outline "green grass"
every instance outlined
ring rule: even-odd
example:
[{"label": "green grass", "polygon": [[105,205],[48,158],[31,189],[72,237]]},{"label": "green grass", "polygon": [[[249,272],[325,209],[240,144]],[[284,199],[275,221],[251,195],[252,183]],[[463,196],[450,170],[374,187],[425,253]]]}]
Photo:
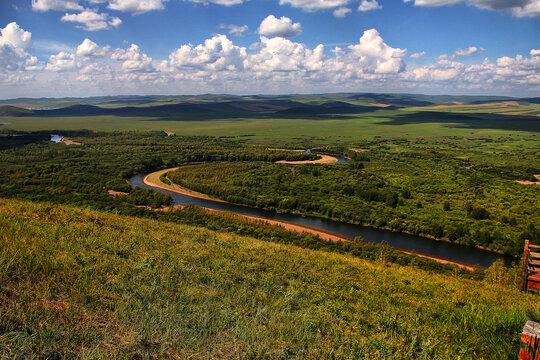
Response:
[{"label": "green grass", "polygon": [[432,118],[419,120],[417,115],[410,111],[379,111],[375,114],[351,115],[335,117],[327,116],[314,119],[300,118],[296,119],[270,118],[239,118],[193,121],[168,121],[157,118],[104,116],[43,118],[35,117],[2,117],[0,121],[11,123],[1,128],[25,131],[48,130],[70,130],[87,129],[99,131],[157,130],[174,132],[179,135],[238,136],[254,141],[269,143],[291,143],[306,142],[320,144],[345,144],[357,142],[383,135],[386,138],[405,138],[449,136],[489,136],[493,137],[508,136],[530,136],[537,132],[540,122],[530,122],[514,121],[510,123],[506,120],[483,120],[471,123],[465,123],[446,118],[445,112]]},{"label": "green grass", "polygon": [[281,359],[419,358],[430,359],[503,359],[516,357],[519,350],[519,334],[527,318],[526,310],[538,311],[538,296],[457,277],[440,275],[408,267],[384,266],[346,256],[313,251],[214,232],[198,228],[53,205],[0,199],[0,358],[20,359],[35,358],[79,358],[83,359],[128,358],[206,359],[210,358]]}]

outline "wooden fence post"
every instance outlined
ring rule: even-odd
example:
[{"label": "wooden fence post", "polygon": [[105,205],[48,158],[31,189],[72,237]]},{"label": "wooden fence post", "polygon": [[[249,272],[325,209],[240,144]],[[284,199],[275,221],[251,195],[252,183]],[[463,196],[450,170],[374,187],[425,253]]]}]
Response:
[{"label": "wooden fence post", "polygon": [[527,321],[524,327],[521,338],[519,360],[540,360],[540,324],[532,321]]},{"label": "wooden fence post", "polygon": [[520,291],[526,291],[527,289],[528,266],[529,260],[530,251],[529,248],[529,240],[525,240],[525,246],[524,250],[523,263],[522,274],[520,284]]}]

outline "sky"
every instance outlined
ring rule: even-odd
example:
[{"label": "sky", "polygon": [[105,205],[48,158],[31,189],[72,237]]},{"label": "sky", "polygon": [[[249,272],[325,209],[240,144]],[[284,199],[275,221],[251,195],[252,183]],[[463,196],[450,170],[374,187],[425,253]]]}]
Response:
[{"label": "sky", "polygon": [[540,0],[0,0],[0,98],[167,94],[171,95],[213,93],[242,94],[279,94],[345,92],[392,92],[401,93],[540,96]]}]

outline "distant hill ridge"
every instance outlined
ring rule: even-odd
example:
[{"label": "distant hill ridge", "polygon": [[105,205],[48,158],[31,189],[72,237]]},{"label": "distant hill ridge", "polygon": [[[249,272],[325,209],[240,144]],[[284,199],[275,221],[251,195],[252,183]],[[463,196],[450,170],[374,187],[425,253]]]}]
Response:
[{"label": "distant hill ridge", "polygon": [[0,106],[0,116],[8,117],[29,116],[30,116],[34,113],[30,110],[10,105],[3,105],[5,106]]},{"label": "distant hill ridge", "polygon": [[[348,114],[372,112],[379,110],[394,110],[400,107],[423,107],[448,104],[486,104],[504,101],[514,101],[523,103],[540,104],[540,97],[530,98],[515,98],[505,97],[428,95],[364,93],[360,94],[329,94],[309,99],[308,95],[296,96],[244,96],[211,95],[171,97],[148,96],[144,97],[106,97],[79,99],[79,103],[73,104],[74,99],[52,99],[33,99],[37,102],[43,100],[43,104],[54,109],[33,109],[10,105],[0,105],[0,117],[38,116],[43,117],[84,116],[113,116],[179,118],[187,118],[191,115],[196,116],[207,116],[213,118],[273,114],[277,116],[311,116],[331,114]],[[12,102],[18,105],[31,99],[16,99]],[[144,104],[149,106],[131,106]],[[109,107],[115,104],[119,107]]]}]

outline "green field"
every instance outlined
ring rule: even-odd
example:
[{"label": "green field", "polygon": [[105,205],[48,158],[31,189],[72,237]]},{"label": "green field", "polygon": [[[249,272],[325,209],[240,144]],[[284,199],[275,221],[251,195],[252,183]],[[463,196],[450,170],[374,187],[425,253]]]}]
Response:
[{"label": "green field", "polygon": [[[152,220],[145,220],[56,205],[0,199],[0,357],[14,359],[40,358],[121,359],[145,358],[174,359],[240,358],[253,359],[383,359],[465,359],[472,358],[499,359],[514,358],[519,351],[519,335],[525,320],[539,318],[538,295],[521,293],[498,285],[498,272],[493,272],[482,282],[395,265],[364,261],[352,257],[263,242],[250,238],[212,232],[204,229]],[[504,283],[515,284],[516,277],[503,279]]]},{"label": "green field", "polygon": [[[0,122],[10,122],[1,128],[24,131],[88,129],[98,131],[170,131],[183,135],[233,136],[257,142],[294,144],[300,142],[319,144],[346,144],[381,136],[388,138],[406,138],[452,136],[507,136],[528,137],[540,132],[540,104],[528,102],[526,98],[518,101],[502,102],[497,98],[486,104],[475,104],[470,102],[486,100],[482,97],[434,97],[378,94],[352,95],[335,94],[331,95],[319,95],[257,98],[251,97],[203,96],[199,97],[122,99],[113,101],[106,98],[89,99],[82,105],[58,102],[56,106],[73,106],[48,111],[57,115],[47,115],[46,111],[28,115],[28,110],[0,106]],[[54,105],[53,100],[42,104],[28,103],[32,108]],[[22,106],[26,104],[14,101],[14,105]],[[454,105],[458,101],[463,101],[464,105]]]},{"label": "green field", "polygon": [[181,135],[233,136],[259,142],[292,144],[300,142],[319,144],[352,144],[379,136],[387,138],[404,138],[451,136],[470,136],[474,135],[495,137],[515,135],[518,139],[529,138],[540,131],[540,119],[533,124],[520,121],[515,124],[518,133],[505,120],[493,121],[486,120],[484,124],[451,122],[452,120],[444,121],[444,113],[439,116],[439,121],[415,121],[411,114],[409,121],[383,114],[376,116],[351,116],[344,119],[301,119],[243,118],[196,121],[166,121],[156,118],[122,117],[99,116],[91,117],[35,118],[0,118],[1,121],[11,122],[3,128],[23,131],[54,130],[72,130],[87,129],[99,131],[126,131],[135,130],[146,131],[153,130],[174,132]]}]

